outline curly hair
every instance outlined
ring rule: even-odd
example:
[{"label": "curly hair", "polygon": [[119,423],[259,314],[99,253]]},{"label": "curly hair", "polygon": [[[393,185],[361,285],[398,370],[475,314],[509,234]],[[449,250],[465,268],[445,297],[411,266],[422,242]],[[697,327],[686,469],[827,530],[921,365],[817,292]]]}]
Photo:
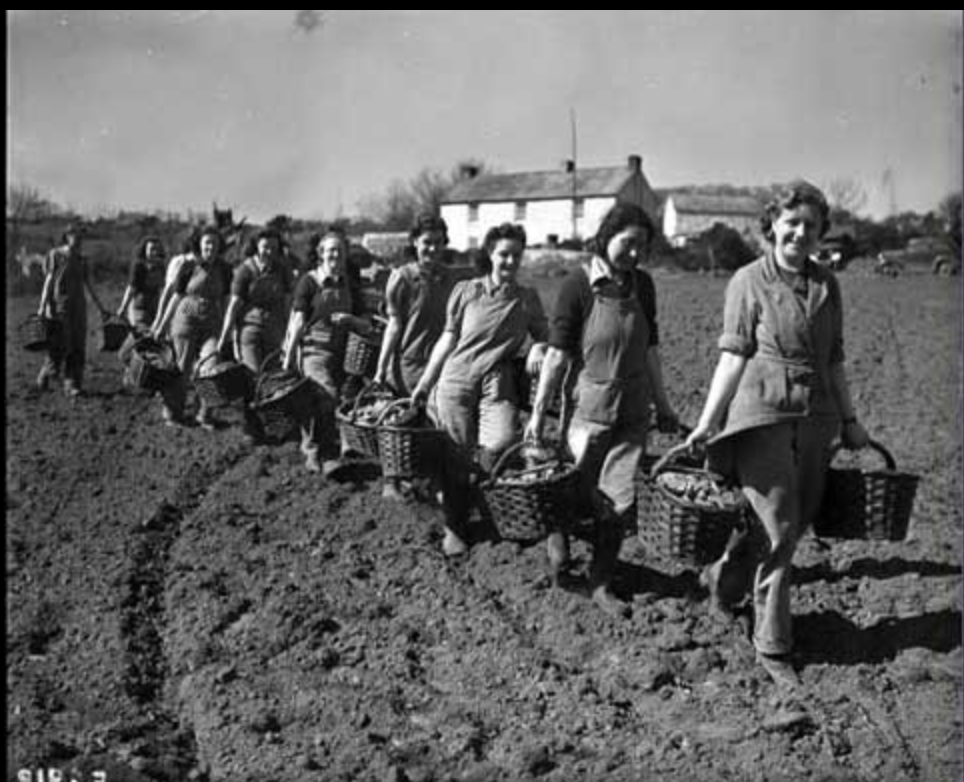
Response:
[{"label": "curly hair", "polygon": [[336,225],[332,225],[320,231],[314,232],[308,237],[308,248],[306,252],[306,262],[311,267],[317,266],[320,261],[320,256],[317,249],[322,240],[329,236],[336,237],[342,244],[345,250],[347,256],[349,248],[349,242],[344,229]]},{"label": "curly hair", "polygon": [[496,226],[491,227],[487,232],[483,241],[483,248],[486,254],[491,254],[498,242],[503,239],[519,241],[524,249],[528,241],[524,228],[520,225],[506,222]]},{"label": "curly hair", "polygon": [[595,236],[590,242],[590,249],[602,256],[606,254],[608,246],[613,237],[627,228],[635,226],[644,230],[647,235],[647,245],[651,244],[656,234],[656,227],[649,215],[638,205],[624,202],[620,202],[613,205],[601,220]]},{"label": "curly hair", "polygon": [[409,238],[413,242],[421,235],[429,232],[436,231],[442,233],[447,244],[448,240],[448,231],[446,221],[441,217],[429,212],[422,212],[416,216],[409,232]]},{"label": "curly hair", "polygon": [[215,228],[210,226],[200,228],[191,239],[191,251],[195,254],[201,256],[201,242],[202,238],[209,235],[217,238],[217,244],[216,255],[220,255],[224,249],[224,240],[220,232]]},{"label": "curly hair", "polygon": [[136,249],[135,257],[140,260],[146,260],[147,248],[149,244],[154,243],[160,246],[162,254],[166,253],[163,241],[156,235],[148,235],[143,238]]},{"label": "curly hair", "polygon": [[804,180],[798,179],[776,189],[770,199],[765,203],[760,219],[760,226],[763,237],[772,244],[775,238],[772,226],[784,210],[793,209],[802,205],[810,205],[816,208],[821,220],[820,239],[824,236],[830,228],[830,209],[826,197],[820,189]]}]

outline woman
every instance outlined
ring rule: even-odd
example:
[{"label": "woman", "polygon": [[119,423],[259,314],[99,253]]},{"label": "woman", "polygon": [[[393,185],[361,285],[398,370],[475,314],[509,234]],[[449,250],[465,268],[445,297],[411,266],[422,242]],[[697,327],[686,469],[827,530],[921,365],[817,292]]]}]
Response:
[{"label": "woman", "polygon": [[257,374],[267,356],[281,349],[287,324],[288,300],[293,288],[293,275],[284,262],[281,252],[281,239],[276,231],[265,229],[256,236],[256,254],[241,263],[234,272],[231,288],[231,296],[224,319],[218,346],[221,350],[228,346],[231,333],[235,333],[239,359],[252,373]]},{"label": "woman", "polygon": [[[769,540],[768,551],[751,553],[754,624],[753,640],[759,662],[778,684],[793,685],[798,681],[790,656],[793,647],[790,593],[793,554],[798,542],[821,505],[832,440],[840,433],[845,446],[860,448],[868,443],[868,434],[856,418],[844,368],[842,303],[838,282],[831,271],[809,259],[829,227],[829,208],[823,193],[811,184],[798,180],[777,193],[765,208],[760,223],[769,246],[764,256],[737,271],[727,286],[719,359],[698,424],[686,440],[689,446],[706,443],[711,467],[737,480]],[[716,606],[726,609],[743,595],[723,593],[722,584],[749,584],[750,578],[739,578],[737,558],[727,554],[704,571],[703,579]]]},{"label": "woman", "polygon": [[63,368],[65,396],[75,398],[82,393],[83,378],[86,355],[87,312],[84,291],[88,292],[103,316],[107,314],[90,282],[88,267],[82,252],[82,229],[76,225],[69,225],[63,233],[61,245],[51,250],[44,263],[45,278],[38,309],[38,315],[60,321],[62,338],[51,346],[37,379],[37,386],[40,391],[46,390],[51,379],[59,377]]},{"label": "woman", "polygon": [[[158,307],[162,291],[165,286],[166,263],[164,247],[159,237],[151,235],[146,237],[140,242],[131,265],[128,282],[116,314],[121,318],[125,318],[133,329],[119,350],[119,357],[124,366],[128,364],[132,348],[137,337],[150,332],[153,324],[159,314]],[[126,370],[125,371],[125,383],[129,383]]]},{"label": "woman", "polygon": [[344,378],[343,363],[347,328],[366,333],[371,330],[371,323],[358,315],[362,302],[353,296],[346,269],[348,244],[343,234],[330,230],[323,234],[312,237],[309,257],[313,254],[317,262],[312,269],[301,276],[295,289],[289,333],[285,346],[283,368],[292,369],[296,364],[296,354],[300,346],[302,374],[314,383],[319,401],[317,413],[302,430],[302,450],[306,458],[306,469],[330,477],[340,465],[338,438],[335,415]]},{"label": "woman", "polygon": [[491,461],[517,438],[519,394],[512,364],[530,337],[534,342],[527,354],[527,368],[534,374],[544,352],[548,324],[536,290],[518,285],[517,278],[526,243],[526,233],[521,226],[505,223],[488,230],[483,245],[492,263],[490,274],[456,284],[448,301],[445,329],[433,350],[427,366],[413,391],[414,400],[427,400],[431,389],[435,387],[434,412],[438,425],[448,436],[452,452],[443,459],[442,490],[446,529],[442,548],[447,556],[467,551],[465,539],[469,509],[471,456],[478,445],[483,451],[482,462]]},{"label": "woman", "polygon": [[[448,242],[447,226],[443,218],[430,214],[419,214],[409,232],[414,258],[391,272],[386,287],[385,298],[388,321],[383,337],[374,380],[377,384],[389,384],[402,396],[408,396],[422,377],[434,346],[443,332],[446,304],[455,282],[454,276],[443,262],[445,249]],[[400,498],[402,494],[401,482],[396,478],[385,483],[383,494],[386,498]]]},{"label": "woman", "polygon": [[[188,380],[192,377],[195,363],[218,350],[218,335],[231,278],[231,269],[221,257],[222,241],[219,232],[213,228],[204,228],[192,243],[192,253],[180,266],[170,288],[170,295],[164,310],[153,330],[154,339],[160,339],[170,323],[170,334],[180,375],[177,381],[163,391],[163,419],[168,426],[183,424]],[[212,413],[202,397],[196,419],[198,424],[209,431],[217,427]]]},{"label": "woman", "polygon": [[[604,216],[594,240],[595,256],[565,279],[554,310],[547,354],[541,372],[533,412],[526,429],[526,438],[540,440],[549,400],[554,398],[570,364],[578,368],[567,440],[592,502],[595,521],[593,559],[590,578],[593,600],[609,615],[624,616],[629,608],[611,589],[624,529],[635,502],[634,478],[646,446],[651,407],[655,404],[660,430],[674,431],[678,421],[664,389],[659,348],[655,290],[651,275],[636,266],[647,258],[656,230],[646,213],[636,205],[617,204]],[[569,559],[568,543],[562,532],[549,537],[549,556],[557,578]]]}]

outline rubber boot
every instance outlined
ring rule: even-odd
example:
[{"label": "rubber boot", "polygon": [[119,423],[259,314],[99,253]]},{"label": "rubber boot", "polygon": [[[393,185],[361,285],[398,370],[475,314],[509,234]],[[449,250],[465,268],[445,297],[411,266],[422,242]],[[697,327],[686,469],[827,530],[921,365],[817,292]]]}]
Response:
[{"label": "rubber boot", "polygon": [[614,519],[607,519],[596,523],[593,558],[590,574],[590,585],[593,601],[606,613],[615,618],[626,618],[630,611],[629,605],[617,597],[612,590],[612,584],[622,540],[621,530]]}]

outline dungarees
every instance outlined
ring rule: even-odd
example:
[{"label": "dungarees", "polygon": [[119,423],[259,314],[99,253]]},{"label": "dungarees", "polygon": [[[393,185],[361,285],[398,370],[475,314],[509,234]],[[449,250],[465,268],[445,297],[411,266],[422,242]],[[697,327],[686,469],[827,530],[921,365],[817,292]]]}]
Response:
[{"label": "dungarees", "polygon": [[301,373],[314,383],[318,402],[317,412],[302,429],[301,451],[306,455],[320,454],[323,459],[338,457],[338,435],[335,422],[335,412],[340,399],[341,390],[344,379],[343,365],[347,331],[332,324],[330,318],[336,312],[351,313],[351,298],[344,284],[337,287],[319,287],[313,297],[313,310],[317,311],[319,306],[316,302],[321,297],[322,316],[307,326],[301,342]]},{"label": "dungarees", "polygon": [[[183,414],[188,383],[192,376],[196,361],[202,359],[215,352],[222,318],[223,301],[226,293],[222,274],[216,263],[206,264],[188,261],[191,266],[182,266],[178,274],[190,274],[183,298],[179,303],[170,327],[170,333],[180,374],[178,381],[162,392],[166,417],[181,418]],[[209,412],[203,399],[200,399],[198,418],[205,419]]]},{"label": "dungarees", "polygon": [[[286,324],[284,308],[286,291],[283,282],[282,271],[277,264],[261,273],[255,268],[256,274],[250,286],[238,338],[241,362],[257,375],[266,356],[279,350],[284,339]],[[255,261],[249,259],[246,263],[250,267],[255,265]]]},{"label": "dungarees", "polygon": [[615,521],[631,507],[635,498],[634,479],[646,442],[651,397],[646,359],[650,335],[649,326],[638,297],[634,275],[632,289],[626,298],[611,298],[594,291],[594,303],[583,329],[582,340],[583,365],[576,382],[574,412],[568,431],[568,443],[588,489],[605,506],[596,518]]},{"label": "dungarees", "polygon": [[400,393],[406,394],[416,387],[426,367],[435,343],[443,332],[445,323],[445,306],[454,284],[454,279],[445,269],[433,270],[423,270],[417,267],[410,271],[406,268],[401,270],[408,290],[407,310],[404,314],[404,322],[398,350],[397,360],[393,362],[392,381]]}]

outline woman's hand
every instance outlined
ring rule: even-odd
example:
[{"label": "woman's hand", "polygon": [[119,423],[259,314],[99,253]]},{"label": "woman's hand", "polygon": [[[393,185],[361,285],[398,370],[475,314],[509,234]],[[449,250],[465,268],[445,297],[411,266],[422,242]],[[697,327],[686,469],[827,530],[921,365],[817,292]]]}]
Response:
[{"label": "woman's hand", "polygon": [[547,348],[547,344],[543,342],[539,342],[533,344],[528,352],[526,360],[526,372],[533,378],[538,377],[541,371],[542,365],[546,355]]},{"label": "woman's hand", "polygon": [[526,441],[541,442],[542,438],[543,420],[543,416],[532,413],[525,427],[523,438]]},{"label": "woman's hand", "polygon": [[684,444],[690,449],[702,447],[710,437],[712,433],[712,428],[702,423],[698,423],[686,438]]},{"label": "woman's hand", "polygon": [[855,419],[851,419],[843,424],[841,432],[841,441],[844,447],[848,449],[860,449],[866,447],[870,441],[869,435],[865,428]]}]

